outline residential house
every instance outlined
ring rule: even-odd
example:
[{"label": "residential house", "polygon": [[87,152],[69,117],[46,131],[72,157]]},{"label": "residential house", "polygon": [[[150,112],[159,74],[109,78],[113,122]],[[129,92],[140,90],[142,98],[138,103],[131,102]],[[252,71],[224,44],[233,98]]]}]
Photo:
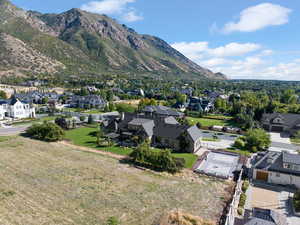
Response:
[{"label": "residential house", "polygon": [[194,97],[192,97],[189,99],[188,110],[193,111],[205,112],[209,112],[213,110],[214,108],[214,104],[211,100],[204,98]]},{"label": "residential house", "polygon": [[271,114],[263,114],[261,121],[262,127],[266,130],[270,132],[285,132],[291,134],[291,135],[295,133],[300,130],[300,114],[288,114],[273,113]]},{"label": "residential house", "polygon": [[31,104],[24,102],[23,102],[16,98],[11,98],[13,99],[5,100],[0,100],[0,118],[2,121],[5,117],[9,117],[14,119],[33,118],[35,117],[35,109]]},{"label": "residential house", "polygon": [[60,96],[60,95],[55,92],[46,92],[34,91],[30,91],[32,92],[22,93],[16,93],[14,96],[20,100],[21,101],[22,101],[35,104],[41,104],[43,103],[43,99],[45,99],[57,102]]},{"label": "residential house", "polygon": [[101,97],[97,95],[94,95],[82,96],[75,95],[71,97],[71,99],[69,103],[71,107],[76,108],[92,108],[103,109],[107,104],[107,102]]},{"label": "residential house", "polygon": [[145,95],[145,93],[143,89],[138,89],[131,91],[127,92],[128,95],[136,96],[140,96],[144,97]]},{"label": "residential house", "polygon": [[202,135],[200,130],[195,126],[191,127],[187,125],[183,125],[179,124],[175,118],[171,116],[165,117],[161,117],[153,115],[130,113],[125,113],[127,114],[122,114],[121,118],[111,121],[107,124],[105,129],[110,132],[114,132],[120,134],[121,139],[126,140],[130,140],[134,137],[139,137],[140,140],[148,140],[153,146],[161,148],[169,148],[179,152],[196,152],[201,146],[201,139]]},{"label": "residential house", "polygon": [[147,115],[145,116],[154,117],[167,117],[172,116],[176,118],[182,118],[184,117],[184,113],[180,112],[177,111],[165,106],[157,105],[159,106],[147,106],[141,111]]},{"label": "residential house", "polygon": [[245,223],[245,225],[288,225],[287,220],[285,216],[275,211],[267,209],[254,208],[253,211],[252,215],[248,222]]},{"label": "residential house", "polygon": [[298,188],[300,188],[300,155],[296,154],[293,154],[285,152],[279,152],[270,151],[266,152],[262,152],[257,154],[253,160],[252,165],[252,175],[253,179],[267,182],[272,184],[276,184],[296,186]]}]

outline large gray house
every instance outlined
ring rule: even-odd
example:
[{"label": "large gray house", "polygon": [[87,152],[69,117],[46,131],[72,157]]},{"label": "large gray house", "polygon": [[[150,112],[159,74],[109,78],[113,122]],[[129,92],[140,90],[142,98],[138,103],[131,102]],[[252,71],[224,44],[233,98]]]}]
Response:
[{"label": "large gray house", "polygon": [[297,186],[295,187],[300,188],[300,154],[292,154],[285,152],[278,152],[268,151],[266,152],[262,152],[257,154],[253,160],[252,165],[252,175],[253,179],[267,182],[268,183],[286,185]]},{"label": "large gray house", "polygon": [[135,137],[138,137],[143,140],[148,140],[152,146],[160,148],[169,148],[178,152],[189,152],[193,153],[200,149],[201,145],[201,140],[202,134],[200,130],[195,126],[191,126],[179,124],[174,117],[170,116],[164,117],[151,116],[144,113],[139,114],[133,113],[126,113],[122,114],[121,118],[115,119],[111,121],[106,125],[105,129],[109,132],[117,133],[121,139],[126,140],[131,140]]},{"label": "large gray house", "polygon": [[176,118],[180,118],[184,117],[184,113],[176,111],[168,107],[160,105],[156,106],[147,106],[141,111],[144,113],[148,116],[155,117],[166,117],[171,116]]},{"label": "large gray house", "polygon": [[286,132],[290,134],[293,134],[300,130],[300,114],[287,114],[274,113],[270,114],[264,114],[261,121],[262,127],[266,130],[270,132]]}]

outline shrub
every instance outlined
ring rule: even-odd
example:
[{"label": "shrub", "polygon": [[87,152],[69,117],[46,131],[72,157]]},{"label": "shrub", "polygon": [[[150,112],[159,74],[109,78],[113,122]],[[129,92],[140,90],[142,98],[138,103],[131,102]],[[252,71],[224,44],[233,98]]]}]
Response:
[{"label": "shrub", "polygon": [[90,114],[88,117],[88,124],[93,124],[94,122],[93,116]]},{"label": "shrub", "polygon": [[185,164],[185,160],[180,159],[176,158],[171,155],[171,151],[167,149],[166,150],[156,151],[151,150],[149,144],[145,142],[144,142],[134,149],[130,156],[133,160],[134,163],[143,165],[144,166],[149,166],[155,169],[166,171],[172,173],[178,172],[182,169],[183,169]]},{"label": "shrub", "polygon": [[200,129],[201,129],[202,125],[200,122],[197,122],[196,126]]},{"label": "shrub", "polygon": [[238,138],[237,140],[236,138],[235,144],[234,142],[233,147],[240,149],[244,149],[245,145],[245,143],[242,139]]},{"label": "shrub", "polygon": [[248,180],[246,180],[245,182],[244,180],[242,187],[242,191],[245,193],[249,187],[250,184]]},{"label": "shrub", "polygon": [[252,152],[263,151],[269,148],[269,147],[271,143],[270,136],[267,132],[262,129],[252,129],[247,132],[245,136],[246,140],[246,147],[250,149],[251,149]]},{"label": "shrub", "polygon": [[296,211],[296,212],[300,212],[300,190],[299,190],[294,194],[293,201],[293,205]]},{"label": "shrub", "polygon": [[80,118],[79,118],[81,122],[84,122],[86,118],[85,116],[80,116]]},{"label": "shrub", "polygon": [[36,139],[49,142],[53,142],[57,141],[62,140],[65,134],[62,128],[55,124],[50,122],[45,122],[42,124],[35,124],[30,127],[26,130],[26,134],[31,137]]},{"label": "shrub", "polygon": [[238,215],[243,215],[243,208],[240,208],[240,207],[237,209]]},{"label": "shrub", "polygon": [[120,224],[117,218],[115,217],[110,217],[107,221],[105,225],[119,225]]},{"label": "shrub", "polygon": [[246,201],[246,194],[244,193],[242,193],[240,197],[240,201],[239,202],[238,207],[244,208]]}]

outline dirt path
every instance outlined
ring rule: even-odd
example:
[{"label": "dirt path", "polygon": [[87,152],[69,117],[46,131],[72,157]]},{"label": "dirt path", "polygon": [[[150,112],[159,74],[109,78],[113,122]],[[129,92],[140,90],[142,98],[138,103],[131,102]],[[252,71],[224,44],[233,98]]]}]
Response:
[{"label": "dirt path", "polygon": [[127,156],[120,155],[109,152],[101,151],[103,150],[98,150],[86,147],[75,145],[69,142],[65,141],[61,141],[60,143],[59,141],[59,144],[63,144],[62,145],[77,149],[82,150],[80,151],[90,152],[103,155],[109,156],[113,158],[121,160],[127,158]]}]

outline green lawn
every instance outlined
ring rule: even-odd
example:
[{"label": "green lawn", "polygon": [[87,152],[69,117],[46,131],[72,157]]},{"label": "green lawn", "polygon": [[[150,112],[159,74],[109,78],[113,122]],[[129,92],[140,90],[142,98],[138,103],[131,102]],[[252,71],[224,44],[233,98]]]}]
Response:
[{"label": "green lawn", "polygon": [[172,153],[173,156],[178,158],[182,158],[185,159],[185,167],[188,168],[192,168],[196,161],[197,161],[198,157],[199,156],[189,153]]},{"label": "green lawn", "polygon": [[235,121],[225,119],[223,120],[218,119],[204,118],[187,117],[187,119],[190,123],[191,125],[195,125],[199,122],[200,122],[202,126],[206,127],[215,126],[213,125],[220,126],[232,126],[237,127],[237,125],[233,122]]},{"label": "green lawn", "polygon": [[87,110],[82,113],[93,114],[97,114],[102,113],[104,112],[98,109],[94,109],[90,110]]},{"label": "green lawn", "polygon": [[202,124],[200,125],[207,127],[216,125],[219,126],[227,126],[229,125],[227,121],[223,120],[212,119],[202,118],[187,117],[187,120],[193,125],[197,124],[199,122]]},{"label": "green lawn", "polygon": [[11,137],[1,136],[0,137],[0,142],[5,142],[9,140],[10,138]]},{"label": "green lawn", "polygon": [[56,118],[56,116],[49,116],[45,117],[37,119],[25,119],[20,121],[14,122],[11,124],[18,126],[29,124],[40,122],[49,121],[54,121]]},{"label": "green lawn", "polygon": [[221,140],[217,138],[202,138],[202,141],[211,142],[218,142]]},{"label": "green lawn", "polygon": [[230,120],[234,118],[231,116],[227,116],[216,114],[207,114],[209,115],[205,115],[202,117],[207,118],[213,119],[226,120]]},{"label": "green lawn", "polygon": [[300,139],[298,138],[290,138],[291,143],[298,145],[300,145]]},{"label": "green lawn", "polygon": [[63,111],[66,112],[81,112],[85,111],[85,109],[79,108],[64,108]]},{"label": "green lawn", "polygon": [[[130,148],[119,147],[115,146],[111,147],[98,147],[96,143],[96,137],[90,134],[98,130],[96,129],[98,128],[87,127],[84,127],[80,128],[66,131],[66,139],[72,141],[72,143],[76,145],[81,146],[97,149],[102,151],[106,151],[121,155],[129,155],[132,151],[132,149]],[[185,164],[186,168],[192,168],[193,165],[196,161],[198,157],[196,155],[187,153],[172,153],[173,157],[184,158],[185,160]],[[152,150],[156,150],[158,149],[154,149]]]},{"label": "green lawn", "polygon": [[75,129],[67,131],[66,132],[66,139],[70,140],[76,145],[93,148],[103,151],[106,151],[121,155],[128,155],[133,151],[129,148],[126,148],[114,146],[110,147],[101,147],[97,146],[96,141],[96,137],[90,134],[97,131],[97,128],[87,127],[83,127],[81,128]]},{"label": "green lawn", "polygon": [[251,152],[245,150],[241,150],[232,148],[229,148],[225,150],[227,151],[240,154],[241,155],[243,155],[247,157],[251,157]]}]

